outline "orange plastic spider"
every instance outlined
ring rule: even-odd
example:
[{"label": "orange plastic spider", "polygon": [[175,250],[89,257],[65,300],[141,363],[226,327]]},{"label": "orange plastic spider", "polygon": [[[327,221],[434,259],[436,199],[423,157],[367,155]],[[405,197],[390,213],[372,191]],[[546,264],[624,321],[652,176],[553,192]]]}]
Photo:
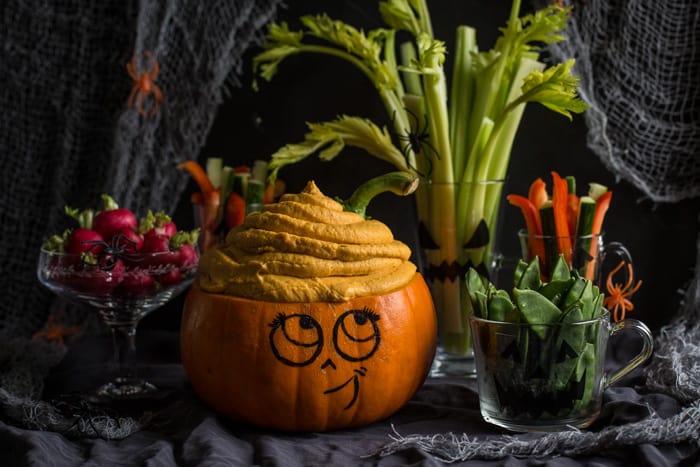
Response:
[{"label": "orange plastic spider", "polygon": [[606,283],[606,287],[609,294],[604,300],[604,306],[613,312],[613,317],[615,322],[625,319],[626,312],[634,309],[634,304],[628,299],[643,285],[640,279],[633,288],[632,285],[634,281],[633,268],[631,264],[627,263],[627,281],[624,285],[615,283],[613,286],[612,277],[625,265],[625,261],[621,261],[608,275]]},{"label": "orange plastic spider", "polygon": [[60,346],[64,346],[64,337],[80,332],[80,326],[65,326],[57,322],[58,320],[55,315],[50,315],[47,320],[45,331],[39,331],[32,336],[32,340],[36,340],[42,338],[48,341],[56,341]]},{"label": "orange plastic spider", "polygon": [[[163,93],[159,87],[154,81],[159,72],[159,65],[157,60],[153,58],[151,52],[146,51],[145,55],[147,59],[151,60],[152,64],[151,70],[138,74],[136,71],[136,54],[126,66],[129,74],[133,80],[133,87],[128,102],[129,106],[133,106],[135,101],[138,112],[144,116],[154,116],[163,101]],[[144,107],[143,102],[148,95],[153,95],[153,101],[149,114]]]}]

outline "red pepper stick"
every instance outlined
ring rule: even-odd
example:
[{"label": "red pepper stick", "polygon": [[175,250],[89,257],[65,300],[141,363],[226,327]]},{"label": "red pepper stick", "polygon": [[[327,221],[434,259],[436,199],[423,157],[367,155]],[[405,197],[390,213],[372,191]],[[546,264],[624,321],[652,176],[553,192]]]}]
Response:
[{"label": "red pepper stick", "polygon": [[539,209],[549,198],[549,197],[546,191],[546,183],[540,178],[535,179],[530,186],[528,194],[528,199],[532,202],[536,209]]},{"label": "red pepper stick", "polygon": [[568,230],[571,236],[574,236],[576,232],[578,218],[579,204],[579,198],[576,194],[576,180],[574,176],[567,176],[565,179],[567,183],[568,194],[567,195],[567,220]]},{"label": "red pepper stick", "polygon": [[529,187],[528,198],[535,208],[535,218],[538,230],[542,234],[542,225],[539,210],[542,206],[549,198],[546,188],[546,183],[540,178],[535,179]]},{"label": "red pepper stick", "polygon": [[226,225],[229,230],[243,223],[246,215],[246,203],[242,196],[234,192],[229,195],[226,206],[226,212],[225,219]]},{"label": "red pepper stick", "polygon": [[567,218],[568,186],[567,182],[554,171],[552,171],[553,184],[552,203],[554,215],[555,228],[557,239],[559,252],[564,255],[564,258],[570,266],[573,252]]},{"label": "red pepper stick", "polygon": [[531,201],[523,196],[515,194],[511,194],[506,197],[509,203],[521,209],[525,220],[527,232],[529,236],[528,243],[532,257],[528,258],[528,261],[532,260],[534,256],[538,256],[539,260],[544,260],[544,247],[543,240],[540,236],[542,235],[541,226],[539,222],[539,212]]}]

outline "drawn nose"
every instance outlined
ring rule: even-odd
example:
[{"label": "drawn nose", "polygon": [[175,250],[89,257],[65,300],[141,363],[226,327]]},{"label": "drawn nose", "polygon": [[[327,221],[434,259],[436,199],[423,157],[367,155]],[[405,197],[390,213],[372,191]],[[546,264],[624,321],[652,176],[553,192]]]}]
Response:
[{"label": "drawn nose", "polygon": [[321,368],[322,370],[329,366],[333,368],[335,371],[336,367],[336,366],[330,358],[328,358],[321,366]]}]

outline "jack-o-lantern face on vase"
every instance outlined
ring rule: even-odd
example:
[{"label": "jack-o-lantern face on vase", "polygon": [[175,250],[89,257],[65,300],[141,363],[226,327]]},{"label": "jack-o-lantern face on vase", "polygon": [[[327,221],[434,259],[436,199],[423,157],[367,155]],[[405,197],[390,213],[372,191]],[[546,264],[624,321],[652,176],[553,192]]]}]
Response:
[{"label": "jack-o-lantern face on vase", "polygon": [[233,419],[276,429],[300,431],[320,431],[364,425],[387,417],[402,407],[423,383],[432,360],[435,348],[436,328],[433,304],[423,278],[418,274],[402,289],[378,296],[362,297],[339,303],[281,303],[250,300],[204,292],[194,284],[185,303],[181,336],[182,360],[193,388],[211,407]]}]

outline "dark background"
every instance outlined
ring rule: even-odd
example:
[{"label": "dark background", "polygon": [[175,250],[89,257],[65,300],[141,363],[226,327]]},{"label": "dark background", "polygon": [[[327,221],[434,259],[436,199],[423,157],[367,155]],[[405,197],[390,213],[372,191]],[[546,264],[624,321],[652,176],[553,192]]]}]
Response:
[{"label": "dark background", "polygon": [[[529,104],[515,141],[504,193],[526,193],[531,181],[540,176],[551,186],[550,171],[576,176],[580,193],[590,181],[605,184],[615,193],[605,223],[606,241],[621,241],[633,255],[636,275],[645,282],[634,298],[636,309],[627,316],[643,320],[654,330],[668,322],[679,308],[683,290],[692,276],[696,258],[699,203],[697,199],[673,204],[655,204],[630,183],[618,180],[586,146],[587,128],[582,117],[576,115],[572,121],[537,104]],[[303,140],[307,123],[330,120],[341,114],[369,117],[378,124],[390,126],[390,122],[373,86],[358,70],[342,60],[327,56],[301,55],[285,60],[271,83],[261,81],[259,93],[251,89],[250,59],[259,49],[247,53],[241,87],[233,89],[220,109],[199,160],[203,162],[208,157],[223,157],[228,165],[250,164],[254,159],[266,159],[282,145]],[[326,195],[346,197],[363,181],[393,169],[389,165],[353,148],[348,148],[333,161],[324,163],[314,157],[282,170],[280,176],[287,184],[287,192],[299,192],[309,179],[314,180]],[[484,1],[474,0],[435,0],[430,3],[435,36],[447,42],[448,52],[453,50],[453,38],[456,25],[467,24],[476,27],[480,50],[491,48],[509,13],[511,0]],[[278,19],[287,21],[292,29],[299,29],[298,16],[323,12],[365,30],[383,26],[375,0],[338,1],[294,0]],[[368,214],[386,223],[398,238],[417,251],[413,199],[383,193],[368,208]],[[504,203],[498,242],[505,255],[519,255],[516,231],[524,225],[520,211]],[[178,327],[182,297],[145,319],[142,326]],[[184,196],[174,217],[179,226],[193,222],[188,196]],[[446,69],[449,79],[451,58],[448,54]],[[522,14],[532,5],[524,0]],[[187,194],[197,190],[192,182]]]}]

